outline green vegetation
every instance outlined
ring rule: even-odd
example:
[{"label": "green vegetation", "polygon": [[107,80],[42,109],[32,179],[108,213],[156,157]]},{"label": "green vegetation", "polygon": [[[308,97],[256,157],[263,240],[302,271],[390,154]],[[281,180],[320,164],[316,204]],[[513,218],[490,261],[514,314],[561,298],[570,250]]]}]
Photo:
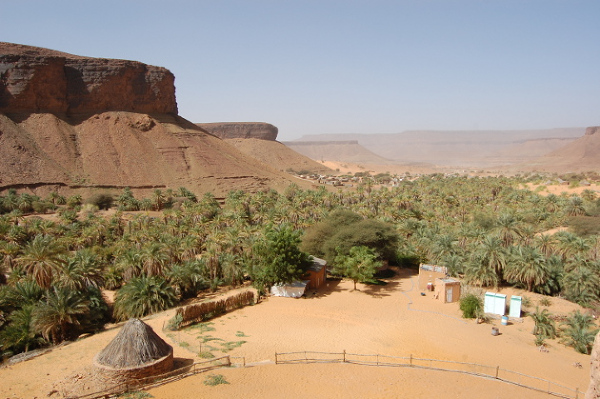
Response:
[{"label": "green vegetation", "polygon": [[465,295],[460,298],[459,307],[462,312],[464,318],[476,318],[482,313],[483,309],[483,303],[482,299],[478,296],[474,294],[470,293],[470,294]]},{"label": "green vegetation", "polygon": [[340,254],[335,258],[335,265],[332,273],[343,276],[352,280],[354,284],[354,290],[356,290],[356,282],[366,282],[372,280],[375,274],[382,265],[381,261],[377,260],[377,256],[373,250],[365,246],[356,246],[350,248],[348,255]]},{"label": "green vegetation", "polygon": [[[359,174],[363,182],[353,190],[304,190],[294,184],[281,193],[269,189],[252,194],[233,190],[219,203],[211,193],[198,197],[184,188],[152,191],[147,198],[136,198],[132,190],[96,195],[90,198],[49,193],[45,198],[11,190],[0,193],[0,354],[8,356],[103,329],[104,323],[148,314],[177,305],[183,300],[224,285],[238,286],[249,279],[260,291],[277,282],[285,283],[301,277],[310,263],[308,254],[325,258],[340,273],[356,281],[368,281],[371,267],[381,261],[404,266],[432,263],[447,266],[452,274],[475,286],[512,285],[533,292],[561,296],[590,308],[600,302],[600,236],[594,223],[600,212],[599,196],[589,189],[578,195],[546,195],[523,188],[528,181],[546,181],[539,177],[477,177],[432,175],[398,181],[396,188],[377,185],[397,176],[383,174],[372,177],[366,172]],[[585,348],[588,330],[578,328],[581,338],[564,326],[565,336],[570,336],[574,347]],[[112,316],[100,292],[104,288],[118,291]],[[553,234],[541,234],[548,230],[569,225],[571,229]],[[152,217],[144,212],[124,215],[123,211],[158,210]],[[109,207],[117,211],[105,217],[96,210]],[[569,176],[569,181],[592,180],[593,176]],[[33,213],[55,212],[54,219],[41,218]]]},{"label": "green vegetation", "polygon": [[209,374],[205,379],[203,383],[210,386],[214,386],[222,384],[229,384],[229,383],[222,374]]}]

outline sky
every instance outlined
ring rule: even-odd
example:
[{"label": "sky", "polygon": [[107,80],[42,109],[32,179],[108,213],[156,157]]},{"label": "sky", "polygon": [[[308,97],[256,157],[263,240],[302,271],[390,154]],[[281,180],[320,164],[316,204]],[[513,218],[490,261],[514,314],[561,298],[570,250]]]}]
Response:
[{"label": "sky", "polygon": [[134,60],[167,68],[174,74],[179,115],[193,122],[267,122],[279,127],[278,141],[291,141],[310,134],[337,133],[396,133],[408,130],[497,130],[600,126],[600,0],[305,0],[160,0],[0,0],[0,41],[37,46],[84,56]]}]

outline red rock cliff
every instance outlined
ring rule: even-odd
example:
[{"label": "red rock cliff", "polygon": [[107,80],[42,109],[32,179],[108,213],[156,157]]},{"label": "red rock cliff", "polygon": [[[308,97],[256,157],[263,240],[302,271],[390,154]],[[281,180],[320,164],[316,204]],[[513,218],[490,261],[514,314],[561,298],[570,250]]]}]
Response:
[{"label": "red rock cliff", "polygon": [[174,75],[165,68],[150,66],[139,62],[122,60],[83,57],[41,48],[9,43],[0,42],[0,113],[42,112],[60,114],[95,113],[105,111],[125,111],[145,113],[177,114],[174,83]]}]

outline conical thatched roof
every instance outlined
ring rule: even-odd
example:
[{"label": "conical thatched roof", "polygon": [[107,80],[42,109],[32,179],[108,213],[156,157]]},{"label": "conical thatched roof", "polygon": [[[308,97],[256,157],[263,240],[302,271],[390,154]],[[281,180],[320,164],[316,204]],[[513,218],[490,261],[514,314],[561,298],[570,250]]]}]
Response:
[{"label": "conical thatched roof", "polygon": [[154,332],[152,328],[139,319],[130,319],[116,336],[96,357],[96,362],[103,365],[115,368],[126,368],[143,366],[172,353],[172,347],[168,344]]}]

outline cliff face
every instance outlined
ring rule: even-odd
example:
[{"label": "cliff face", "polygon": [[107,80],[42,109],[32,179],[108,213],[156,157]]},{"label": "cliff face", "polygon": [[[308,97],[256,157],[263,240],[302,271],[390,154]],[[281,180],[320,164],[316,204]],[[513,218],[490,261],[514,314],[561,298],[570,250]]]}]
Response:
[{"label": "cliff face", "polygon": [[[223,196],[231,190],[255,191],[270,188],[282,189],[291,183],[286,175],[244,154],[190,122],[178,116],[173,76],[168,70],[132,61],[101,59],[82,57],[45,49],[0,42],[0,171],[0,193],[11,188],[30,191],[43,195],[54,190],[64,193],[78,192],[86,196],[101,190],[117,192],[126,186],[143,195],[156,188],[174,188],[185,187],[196,193],[211,192],[217,196]],[[273,126],[269,133],[260,133],[265,137],[276,138],[277,129]]]},{"label": "cliff face", "polygon": [[43,112],[61,114],[95,113],[105,111],[125,111],[143,113],[162,113],[177,114],[173,74],[166,69],[132,61],[83,57],[36,47],[0,42],[0,113]]},{"label": "cliff face", "polygon": [[597,334],[594,343],[591,355],[590,383],[586,392],[585,399],[600,399],[600,334]]},{"label": "cliff face", "polygon": [[197,124],[199,127],[222,139],[247,139],[251,138],[264,140],[275,141],[278,133],[278,128],[275,126],[267,123],[255,122],[228,122],[222,123],[203,123]]}]

